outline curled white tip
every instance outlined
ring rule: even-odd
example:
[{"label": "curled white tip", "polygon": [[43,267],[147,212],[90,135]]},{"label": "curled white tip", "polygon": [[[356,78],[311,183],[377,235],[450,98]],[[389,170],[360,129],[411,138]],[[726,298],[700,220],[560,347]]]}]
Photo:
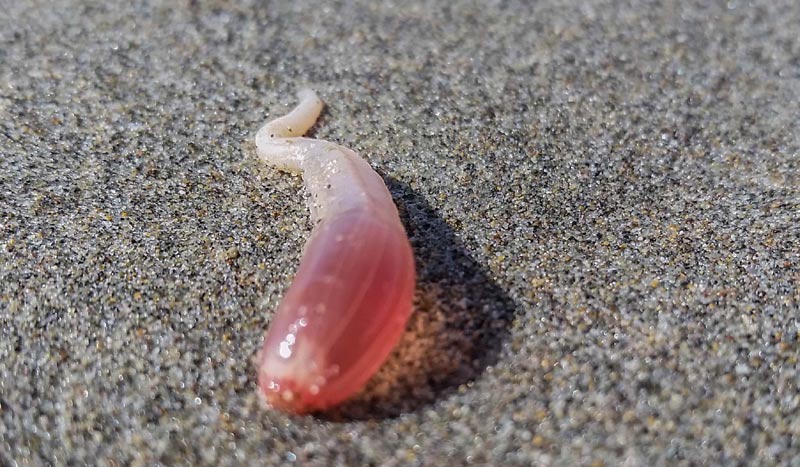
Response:
[{"label": "curled white tip", "polygon": [[265,146],[267,139],[278,138],[289,138],[303,136],[315,122],[321,111],[323,106],[322,102],[314,91],[308,88],[300,90],[297,94],[300,101],[292,111],[285,115],[269,122],[260,129],[256,139],[257,146]]},{"label": "curled white tip", "polygon": [[304,88],[297,91],[297,96],[300,101],[319,100],[318,96],[315,91],[309,88]]}]

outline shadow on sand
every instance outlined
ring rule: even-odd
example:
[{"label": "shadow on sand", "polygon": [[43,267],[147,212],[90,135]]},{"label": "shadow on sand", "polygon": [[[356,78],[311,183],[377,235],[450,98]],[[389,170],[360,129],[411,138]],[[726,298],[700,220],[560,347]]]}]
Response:
[{"label": "shadow on sand", "polygon": [[404,413],[415,411],[453,393],[462,385],[476,380],[487,367],[495,363],[509,334],[516,308],[512,300],[490,277],[485,267],[472,259],[451,228],[409,185],[391,178],[385,180],[394,198],[414,249],[418,277],[414,311],[399,345],[361,393],[346,403],[319,416],[329,420],[344,421],[392,418]]}]

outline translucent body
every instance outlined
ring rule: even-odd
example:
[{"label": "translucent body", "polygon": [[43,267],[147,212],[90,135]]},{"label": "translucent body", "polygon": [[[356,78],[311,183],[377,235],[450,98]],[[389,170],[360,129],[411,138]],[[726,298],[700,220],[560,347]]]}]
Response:
[{"label": "translucent body", "polygon": [[288,115],[266,124],[255,136],[259,157],[266,162],[285,170],[302,173],[309,197],[312,215],[317,223],[305,248],[302,260],[292,284],[281,302],[271,323],[258,359],[258,382],[269,403],[275,407],[297,413],[326,409],[358,392],[384,361],[399,340],[411,311],[415,277],[412,251],[391,196],[379,175],[351,150],[326,141],[296,137],[305,133],[313,124],[322,108],[322,103],[314,93],[308,90],[299,92],[300,104]]}]

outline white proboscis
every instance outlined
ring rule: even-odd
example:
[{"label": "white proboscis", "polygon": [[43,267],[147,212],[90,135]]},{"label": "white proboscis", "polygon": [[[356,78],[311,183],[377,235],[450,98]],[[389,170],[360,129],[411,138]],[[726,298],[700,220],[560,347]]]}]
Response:
[{"label": "white proboscis", "polygon": [[302,174],[309,197],[309,208],[314,221],[370,203],[376,213],[389,213],[396,217],[397,213],[395,205],[381,177],[362,159],[352,150],[328,141],[302,137],[315,123],[323,108],[323,103],[313,90],[305,89],[298,92],[299,104],[288,114],[266,123],[258,132],[255,139],[258,156],[268,164],[285,171]]}]

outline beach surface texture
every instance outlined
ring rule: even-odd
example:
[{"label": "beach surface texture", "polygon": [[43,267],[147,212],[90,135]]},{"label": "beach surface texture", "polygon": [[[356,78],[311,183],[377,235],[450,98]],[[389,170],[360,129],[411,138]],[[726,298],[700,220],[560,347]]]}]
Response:
[{"label": "beach surface texture", "polygon": [[[796,0],[650,1],[571,0],[462,2],[0,1],[0,465],[309,465],[313,466],[490,465],[621,466],[674,465],[800,465],[800,98],[800,5]],[[327,413],[293,416],[265,408],[257,387],[256,356],[276,307],[292,280],[312,227],[301,180],[259,163],[253,141],[259,126],[295,106],[295,91],[314,88],[327,106],[309,136],[332,141],[359,153],[385,179],[411,241],[418,272],[414,311],[399,345],[362,394]]]}]

